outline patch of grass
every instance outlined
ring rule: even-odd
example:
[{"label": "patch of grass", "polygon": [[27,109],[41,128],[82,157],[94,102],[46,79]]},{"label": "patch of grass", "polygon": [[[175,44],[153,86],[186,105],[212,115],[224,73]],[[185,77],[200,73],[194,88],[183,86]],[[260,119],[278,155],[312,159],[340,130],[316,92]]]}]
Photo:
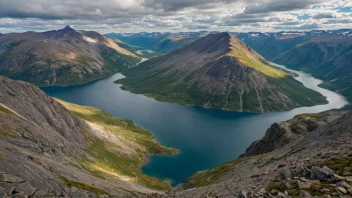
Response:
[{"label": "patch of grass", "polygon": [[324,161],[317,162],[313,165],[321,167],[326,166],[333,170],[334,170],[334,172],[340,175],[343,175],[344,172],[352,172],[352,166],[351,168],[352,161],[352,157],[351,157],[345,156],[347,157],[342,157],[333,159],[329,159]]},{"label": "patch of grass", "polygon": [[311,113],[307,114],[303,114],[295,116],[298,120],[308,120],[312,119],[318,121],[323,120],[325,116],[324,113]]},{"label": "patch of grass", "polygon": [[186,182],[183,184],[181,189],[187,189],[200,187],[209,185],[214,183],[227,173],[228,173],[232,170],[234,166],[241,162],[248,160],[250,158],[238,158],[236,159],[221,165],[215,167],[209,170],[199,172],[188,178]]},{"label": "patch of grass", "polygon": [[252,68],[266,75],[267,76],[274,78],[283,78],[289,75],[285,72],[272,66],[270,66],[262,60],[261,60],[253,54],[251,53],[246,53],[246,50],[241,49],[239,46],[242,46],[238,44],[237,43],[236,39],[232,38],[231,39],[231,47],[232,51],[227,55],[232,56],[234,56],[247,66]]},{"label": "patch of grass", "polygon": [[17,137],[17,134],[16,134],[9,129],[5,129],[7,128],[0,130],[0,136],[13,137]]},{"label": "patch of grass", "polygon": [[145,175],[141,172],[140,167],[142,163],[143,156],[129,156],[125,154],[114,152],[109,150],[106,145],[102,140],[97,139],[95,143],[85,150],[98,161],[87,161],[85,162],[92,171],[99,172],[117,177],[125,181],[134,182],[135,176],[137,179],[137,183],[153,189],[162,190],[167,190],[171,189],[170,184],[167,183],[156,178],[150,177]]},{"label": "patch of grass", "polygon": [[327,193],[321,192],[321,189],[326,188],[324,189],[328,189],[330,190],[329,193],[331,193],[336,192],[336,188],[331,186],[327,183],[315,183],[311,185],[309,189],[306,189],[306,190],[310,195],[315,196],[322,196],[326,194]]},{"label": "patch of grass", "polygon": [[282,192],[286,190],[286,188],[284,184],[280,182],[275,182],[271,183],[267,186],[266,191],[269,192],[273,190],[276,190]]},{"label": "patch of grass", "polygon": [[110,194],[106,191],[102,189],[97,188],[93,186],[83,183],[71,180],[68,179],[63,176],[60,176],[60,179],[64,181],[66,185],[68,185],[70,187],[75,187],[79,189],[85,190],[98,195],[107,195]]}]

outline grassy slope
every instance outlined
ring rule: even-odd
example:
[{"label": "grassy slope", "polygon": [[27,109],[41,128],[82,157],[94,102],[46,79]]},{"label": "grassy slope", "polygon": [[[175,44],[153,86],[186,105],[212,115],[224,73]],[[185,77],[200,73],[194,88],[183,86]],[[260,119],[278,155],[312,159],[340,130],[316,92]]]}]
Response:
[{"label": "grassy slope", "polygon": [[85,159],[83,161],[86,167],[94,174],[98,177],[105,174],[120,176],[123,178],[132,178],[137,177],[137,183],[138,183],[149,188],[160,190],[167,190],[171,188],[169,183],[143,174],[140,168],[144,162],[145,156],[155,154],[166,155],[177,154],[177,149],[169,148],[163,146],[153,138],[153,134],[137,125],[130,120],[119,119],[108,114],[98,109],[90,107],[77,105],[65,102],[57,99],[63,105],[77,116],[84,120],[85,120],[100,126],[116,134],[128,143],[129,142],[136,143],[142,147],[137,149],[137,155],[129,155],[124,153],[116,152],[115,148],[119,148],[119,145],[92,137],[88,137],[88,141],[92,143],[85,151],[94,157],[96,161]]}]

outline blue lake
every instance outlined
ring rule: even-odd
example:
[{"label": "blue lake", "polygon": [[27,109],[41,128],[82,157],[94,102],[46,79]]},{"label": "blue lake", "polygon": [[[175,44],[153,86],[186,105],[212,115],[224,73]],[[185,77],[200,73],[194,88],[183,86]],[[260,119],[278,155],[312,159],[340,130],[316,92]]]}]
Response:
[{"label": "blue lake", "polygon": [[103,110],[119,118],[131,119],[144,128],[151,131],[155,134],[157,140],[168,146],[176,148],[180,150],[180,154],[173,156],[152,156],[149,163],[142,167],[143,173],[163,179],[171,180],[174,185],[182,183],[195,172],[210,168],[235,158],[242,154],[250,144],[264,135],[267,128],[273,123],[289,119],[298,114],[320,112],[335,108],[340,108],[347,104],[347,101],[341,96],[333,92],[318,87],[321,81],[312,77],[308,74],[295,71],[300,75],[296,79],[302,82],[305,86],[318,91],[327,97],[330,104],[299,108],[285,112],[267,113],[261,114],[230,112],[225,111],[160,102],[144,96],[131,93],[120,89],[120,86],[113,83],[117,79],[123,78],[123,75],[117,74],[108,78],[82,85],[63,87],[54,87],[42,88],[46,93],[54,97],[70,102],[82,105],[92,106]]}]

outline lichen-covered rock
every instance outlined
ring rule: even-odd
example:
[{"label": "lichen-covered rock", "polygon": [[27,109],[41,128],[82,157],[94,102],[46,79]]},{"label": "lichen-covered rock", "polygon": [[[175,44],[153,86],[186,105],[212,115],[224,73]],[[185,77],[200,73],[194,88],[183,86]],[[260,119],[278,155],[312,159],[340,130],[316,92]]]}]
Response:
[{"label": "lichen-covered rock", "polygon": [[326,181],[335,177],[334,174],[333,170],[329,169],[331,168],[325,167],[325,166],[321,168],[316,166],[313,166],[310,171],[310,179],[315,180],[321,180]]}]

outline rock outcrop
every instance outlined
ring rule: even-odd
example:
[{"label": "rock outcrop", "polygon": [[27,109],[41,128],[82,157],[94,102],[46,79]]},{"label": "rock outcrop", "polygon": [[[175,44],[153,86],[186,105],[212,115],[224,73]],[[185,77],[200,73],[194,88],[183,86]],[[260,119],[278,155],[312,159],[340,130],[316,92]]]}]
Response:
[{"label": "rock outcrop", "polygon": [[305,114],[296,116],[292,119],[288,121],[284,121],[279,123],[275,123],[266,131],[265,136],[261,139],[252,143],[247,149],[245,153],[240,156],[245,157],[267,153],[282,147],[291,142],[305,136],[309,133],[319,128],[325,126],[329,122],[330,122],[343,114],[345,112],[326,112],[328,113],[312,114]]},{"label": "rock outcrop", "polygon": [[[313,115],[316,118],[328,118],[314,130],[308,132],[267,153],[257,155],[251,154],[251,156],[239,158],[209,170],[203,171],[196,174],[189,178],[184,185],[170,193],[171,197],[269,197],[352,197],[352,158],[351,154],[352,148],[352,112],[327,112]],[[285,123],[297,123],[297,116],[295,118]],[[305,117],[308,115],[302,115],[299,117]]]}]

